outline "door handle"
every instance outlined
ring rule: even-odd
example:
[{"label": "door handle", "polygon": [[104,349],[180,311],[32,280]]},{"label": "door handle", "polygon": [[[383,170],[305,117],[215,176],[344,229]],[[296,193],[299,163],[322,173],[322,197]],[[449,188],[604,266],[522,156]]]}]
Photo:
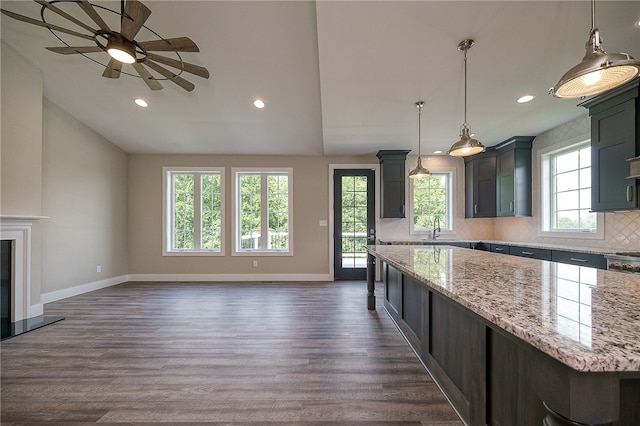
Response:
[{"label": "door handle", "polygon": [[527,255],[533,255],[533,252],[527,251],[522,251],[522,254]]},{"label": "door handle", "polygon": [[628,185],[626,188],[626,200],[629,202],[633,201],[633,187],[632,185]]},{"label": "door handle", "polygon": [[512,200],[510,203],[510,211],[513,212],[514,210],[514,203]]},{"label": "door handle", "polygon": [[477,214],[478,213],[477,204],[475,204],[474,207],[474,214]]}]

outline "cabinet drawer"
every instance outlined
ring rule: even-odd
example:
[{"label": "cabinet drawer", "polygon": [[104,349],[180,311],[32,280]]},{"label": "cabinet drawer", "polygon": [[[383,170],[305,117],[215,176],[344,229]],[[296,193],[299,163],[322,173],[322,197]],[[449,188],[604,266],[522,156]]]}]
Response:
[{"label": "cabinet drawer", "polygon": [[509,254],[517,256],[526,257],[542,260],[551,260],[552,258],[551,250],[547,249],[534,248],[528,247],[514,246],[509,247]]},{"label": "cabinet drawer", "polygon": [[557,262],[590,267],[601,269],[606,269],[607,265],[606,258],[602,255],[567,251],[553,250],[552,253],[552,261]]},{"label": "cabinet drawer", "polygon": [[509,247],[508,245],[496,244],[489,244],[489,251],[498,253],[509,254]]}]

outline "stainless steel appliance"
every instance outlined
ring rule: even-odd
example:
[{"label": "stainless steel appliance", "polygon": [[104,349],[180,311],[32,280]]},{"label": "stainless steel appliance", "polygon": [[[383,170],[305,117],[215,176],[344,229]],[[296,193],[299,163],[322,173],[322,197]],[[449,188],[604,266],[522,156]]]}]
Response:
[{"label": "stainless steel appliance", "polygon": [[607,259],[607,269],[612,270],[636,274],[640,275],[640,252],[622,252],[618,253],[606,255],[605,256]]}]

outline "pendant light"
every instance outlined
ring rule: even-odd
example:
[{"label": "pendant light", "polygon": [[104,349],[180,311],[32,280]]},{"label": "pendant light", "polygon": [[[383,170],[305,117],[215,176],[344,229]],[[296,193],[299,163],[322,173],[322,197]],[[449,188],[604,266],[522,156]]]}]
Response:
[{"label": "pendant light", "polygon": [[608,54],[603,50],[601,37],[595,23],[595,0],[592,0],[591,9],[592,25],[586,45],[586,53],[582,61],[564,74],[556,85],[548,91],[557,98],[582,98],[604,92],[624,84],[640,74],[640,62],[625,53]]},{"label": "pendant light", "polygon": [[458,44],[458,49],[464,53],[464,122],[461,128],[460,140],[452,145],[448,153],[452,156],[457,156],[461,157],[473,155],[485,151],[484,145],[476,139],[472,138],[467,120],[467,52],[475,42],[471,39],[466,39]]},{"label": "pendant light", "polygon": [[430,171],[423,167],[421,163],[421,111],[424,105],[424,101],[419,101],[415,103],[415,104],[418,109],[418,155],[417,164],[415,168],[409,172],[408,177],[413,179],[418,178],[422,178],[430,176]]}]

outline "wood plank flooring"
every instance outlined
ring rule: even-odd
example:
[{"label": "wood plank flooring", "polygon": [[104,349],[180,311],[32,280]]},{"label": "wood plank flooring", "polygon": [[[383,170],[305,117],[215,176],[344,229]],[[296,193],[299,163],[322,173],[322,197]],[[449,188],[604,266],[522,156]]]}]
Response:
[{"label": "wood plank flooring", "polygon": [[0,422],[5,425],[116,423],[157,424],[247,424],[268,423],[282,425],[462,425],[460,420],[381,307],[375,312],[366,311],[366,282],[334,282],[330,283],[126,283],[45,305],[45,315],[63,315],[65,320],[3,342],[0,346],[1,363]]}]

